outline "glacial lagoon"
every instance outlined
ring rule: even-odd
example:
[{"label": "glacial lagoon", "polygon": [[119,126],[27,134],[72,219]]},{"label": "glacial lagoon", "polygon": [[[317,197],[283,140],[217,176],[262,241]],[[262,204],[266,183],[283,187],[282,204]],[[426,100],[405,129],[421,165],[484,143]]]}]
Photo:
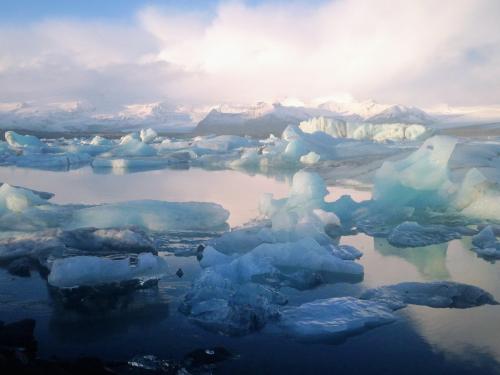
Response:
[{"label": "glacial lagoon", "polygon": [[[212,202],[220,205],[229,212],[228,228],[218,232],[186,231],[152,234],[158,256],[166,261],[168,270],[155,287],[136,290],[124,295],[108,295],[109,302],[88,310],[62,303],[39,273],[32,270],[30,278],[13,276],[4,267],[0,271],[0,320],[7,322],[28,318],[36,319],[35,335],[41,357],[75,358],[89,356],[103,358],[108,361],[126,361],[141,355],[154,355],[158,358],[180,361],[186,353],[198,348],[224,347],[233,355],[212,369],[216,373],[309,373],[313,372],[444,373],[455,374],[498,373],[500,360],[499,307],[487,304],[469,309],[410,305],[393,313],[396,318],[372,329],[361,329],[344,336],[309,338],[295,335],[272,319],[251,332],[239,332],[235,335],[197,324],[181,311],[186,297],[203,270],[198,249],[231,228],[238,228],[259,217],[259,205],[263,195],[271,193],[274,199],[286,199],[292,187],[294,170],[282,170],[278,173],[251,172],[242,170],[214,169],[188,166],[147,170],[100,170],[87,166],[66,170],[48,170],[11,166],[0,167],[0,182],[55,194],[49,202],[59,205],[93,205],[142,200],[181,202]],[[425,283],[438,280],[445,280],[477,286],[490,293],[495,300],[500,300],[500,265],[492,260],[479,257],[472,250],[471,235],[427,246],[413,247],[395,247],[386,238],[369,235],[360,231],[339,235],[337,245],[351,245],[363,254],[356,262],[363,267],[363,275],[355,281],[334,280],[295,288],[291,284],[278,287],[287,300],[287,308],[319,300],[348,296],[359,296],[368,289],[410,281]],[[350,195],[355,203],[372,199],[372,190],[329,184],[325,202],[334,202],[344,195]]]}]

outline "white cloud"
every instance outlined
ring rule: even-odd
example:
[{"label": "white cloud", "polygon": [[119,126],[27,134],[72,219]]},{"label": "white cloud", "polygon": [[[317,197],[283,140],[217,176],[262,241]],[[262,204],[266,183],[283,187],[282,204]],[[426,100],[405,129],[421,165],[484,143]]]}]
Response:
[{"label": "white cloud", "polygon": [[213,103],[221,101],[250,102],[292,96],[306,100],[335,93],[349,93],[362,98],[373,97],[377,100],[425,105],[446,102],[457,104],[493,104],[500,94],[500,34],[498,30],[500,2],[493,0],[422,0],[418,1],[382,0],[336,0],[317,6],[302,3],[249,6],[242,3],[228,2],[221,3],[213,16],[148,7],[140,11],[134,24],[108,23],[103,21],[47,20],[38,24],[0,27],[0,101],[85,99],[107,107],[137,102],[169,99],[185,103]]}]

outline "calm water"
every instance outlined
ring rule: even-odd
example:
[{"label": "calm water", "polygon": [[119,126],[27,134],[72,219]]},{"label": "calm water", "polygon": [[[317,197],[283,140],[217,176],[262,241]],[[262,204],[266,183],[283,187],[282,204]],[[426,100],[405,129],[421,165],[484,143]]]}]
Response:
[{"label": "calm water", "polygon": [[[45,282],[35,273],[30,279],[17,278],[0,269],[0,320],[11,321],[23,318],[35,318],[37,322],[36,333],[42,356],[75,357],[85,355],[124,360],[138,354],[154,354],[163,358],[181,358],[187,352],[199,347],[224,346],[237,355],[237,359],[224,362],[215,373],[362,373],[441,373],[457,374],[500,373],[500,309],[496,306],[484,306],[467,310],[439,309],[411,306],[397,313],[400,318],[397,322],[365,332],[336,345],[303,343],[277,334],[270,328],[248,336],[233,338],[210,333],[191,324],[177,310],[179,303],[200,270],[196,257],[175,256],[171,253],[163,252],[171,265],[172,275],[162,280],[158,289],[137,292],[126,311],[95,316],[83,316],[61,310],[50,298]],[[152,171],[121,175],[96,174],[89,168],[66,172],[50,172],[11,168],[0,168],[0,181],[55,193],[54,203],[95,203],[142,199],[154,199],[178,201],[209,201],[219,203],[231,212],[230,226],[240,225],[256,216],[259,197],[264,193],[274,193],[275,197],[286,197],[290,180],[286,175],[278,177],[253,176],[233,171],[205,171],[200,169]],[[493,264],[476,257],[470,250],[470,239],[457,240],[449,243],[422,248],[400,249],[392,247],[384,239],[374,239],[365,235],[342,237],[342,243],[354,245],[365,253],[360,262],[365,268],[364,281],[358,284],[325,285],[309,291],[286,290],[292,305],[316,299],[345,295],[357,295],[361,289],[404,281],[423,281],[445,279],[468,283],[484,288],[500,300],[500,263]],[[357,200],[368,199],[371,193],[331,187],[329,201],[347,193]],[[186,274],[180,279],[172,273],[180,266]]]}]

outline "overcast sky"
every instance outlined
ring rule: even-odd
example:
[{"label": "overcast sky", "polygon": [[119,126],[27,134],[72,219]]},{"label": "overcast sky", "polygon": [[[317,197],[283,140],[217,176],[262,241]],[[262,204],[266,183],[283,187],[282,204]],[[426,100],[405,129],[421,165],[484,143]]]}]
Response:
[{"label": "overcast sky", "polygon": [[126,104],[160,101],[195,105],[228,102],[247,103],[293,97],[308,100],[316,97],[349,94],[361,99],[371,98],[383,102],[428,106],[443,103],[457,105],[498,104],[500,93],[500,0],[344,0],[322,1],[170,1],[94,0],[80,1],[2,0],[0,7],[0,102],[30,101],[45,102],[86,100],[101,108],[113,108]]}]

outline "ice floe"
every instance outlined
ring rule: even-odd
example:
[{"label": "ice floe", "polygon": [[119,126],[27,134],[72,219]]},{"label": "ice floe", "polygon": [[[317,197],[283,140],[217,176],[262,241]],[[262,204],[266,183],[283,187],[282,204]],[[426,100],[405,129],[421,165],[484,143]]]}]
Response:
[{"label": "ice floe", "polygon": [[87,227],[106,228],[121,227],[133,225],[153,231],[161,231],[220,230],[225,228],[230,213],[219,205],[214,203],[198,202],[172,202],[145,200],[101,205],[74,210],[71,222],[65,226],[72,229]]},{"label": "ice floe", "polygon": [[164,276],[168,269],[166,261],[162,258],[149,253],[142,253],[135,256],[131,256],[120,259],[114,259],[91,256],[77,256],[60,259],[56,259],[52,265],[48,280],[49,285],[59,288],[73,288],[85,286],[94,286],[98,285],[119,283],[129,281],[137,281],[139,285],[143,285],[153,280],[157,280]]},{"label": "ice floe", "polygon": [[395,321],[396,317],[391,310],[386,304],[373,301],[362,300],[352,297],[339,297],[337,298],[324,299],[305,303],[297,307],[291,307],[283,310],[279,325],[284,329],[286,333],[299,338],[308,340],[331,341],[339,340],[351,335]]},{"label": "ice floe", "polygon": [[427,283],[413,282],[405,282],[398,284],[371,289],[364,292],[361,296],[362,299],[370,300],[385,304],[389,306],[394,310],[406,307],[406,304],[423,305],[435,308],[467,308],[489,304],[498,304],[491,294],[477,287],[465,284],[447,281],[436,281]]},{"label": "ice floe", "polygon": [[473,250],[481,257],[488,259],[500,259],[500,240],[497,239],[497,235],[493,226],[490,225],[485,227],[476,235],[472,237]]}]

